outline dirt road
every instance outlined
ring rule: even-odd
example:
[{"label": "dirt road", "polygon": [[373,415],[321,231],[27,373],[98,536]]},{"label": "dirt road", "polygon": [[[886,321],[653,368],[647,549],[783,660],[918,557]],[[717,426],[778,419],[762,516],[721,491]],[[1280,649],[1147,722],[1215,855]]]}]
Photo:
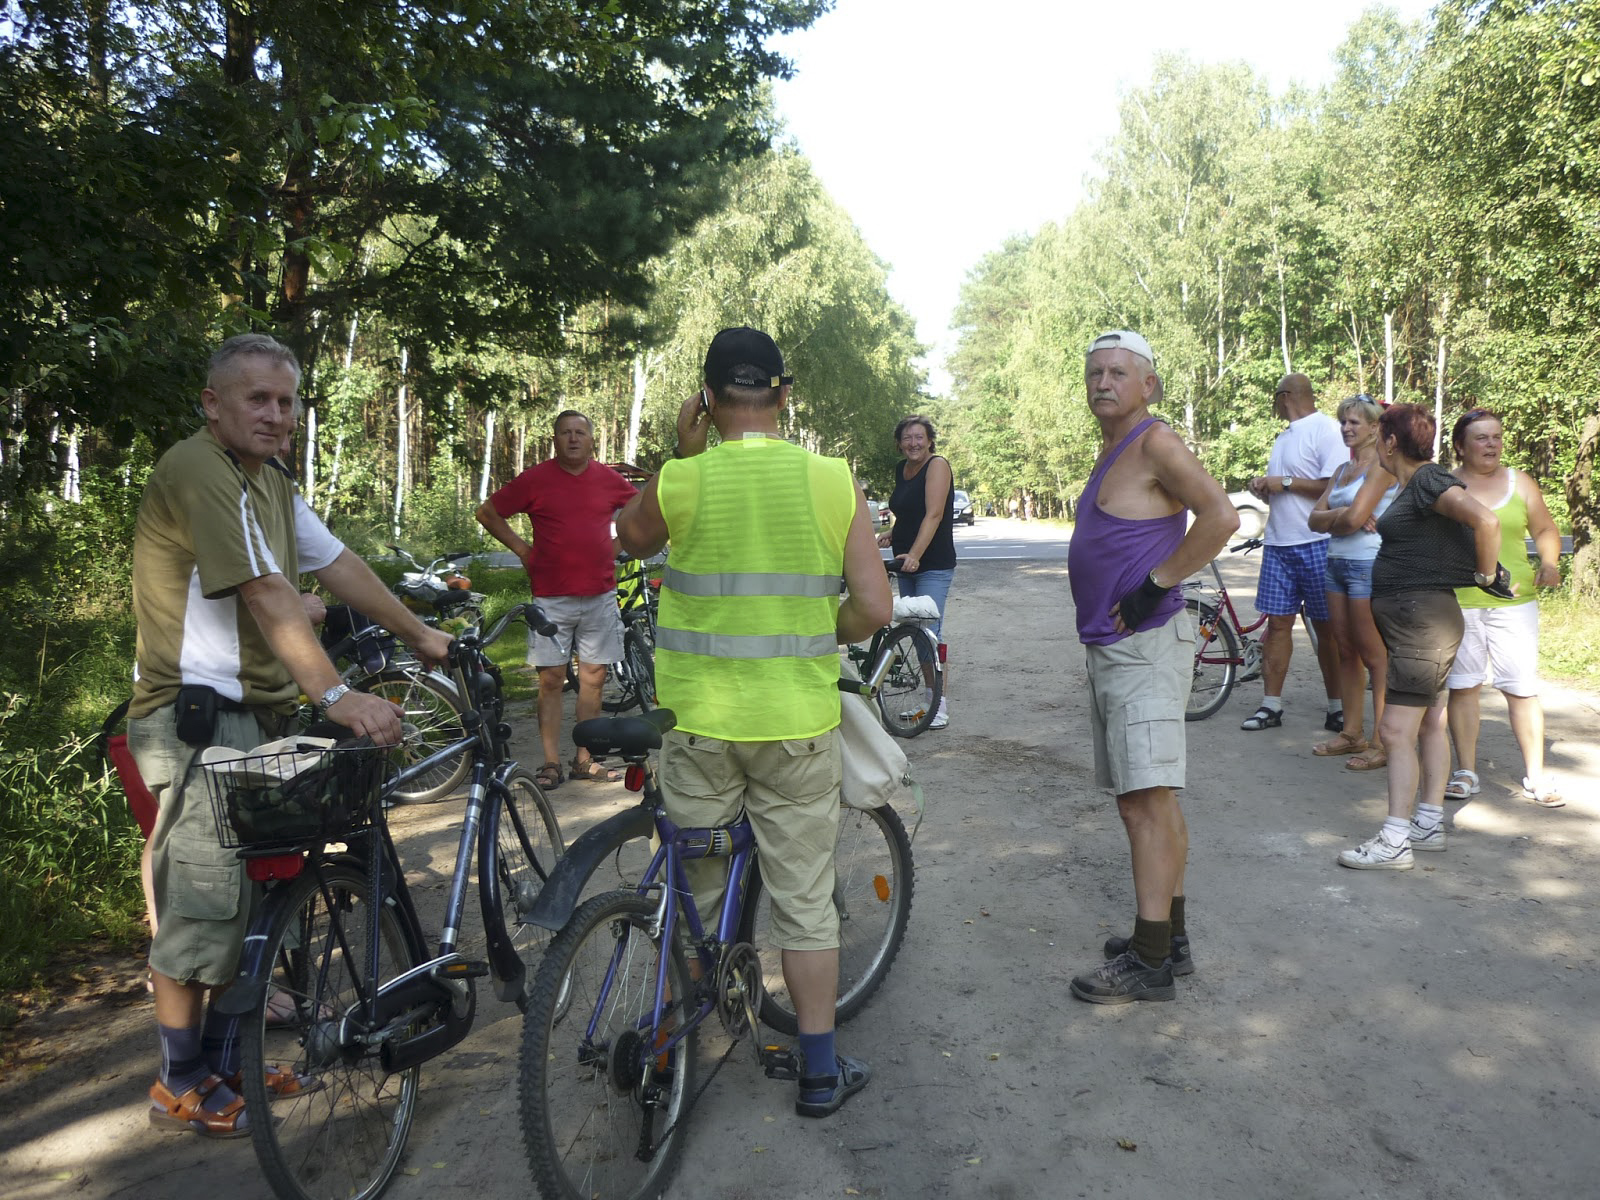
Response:
[{"label": "dirt road", "polygon": [[[1358,873],[1335,866],[1335,852],[1373,834],[1383,817],[1382,779],[1308,754],[1321,735],[1321,702],[1308,644],[1297,644],[1282,729],[1240,732],[1260,693],[1245,684],[1218,717],[1189,727],[1189,920],[1197,967],[1171,1003],[1102,1008],[1071,1000],[1067,980],[1098,961],[1102,938],[1129,930],[1133,908],[1125,842],[1111,797],[1092,786],[1081,656],[1061,564],[963,563],[951,599],[952,725],[907,744],[931,804],[916,845],[916,893],[909,938],[886,987],[840,1039],[876,1067],[874,1083],[835,1119],[810,1123],[792,1115],[792,1086],[766,1081],[742,1052],[726,1065],[697,1108],[672,1197],[1312,1197],[1467,1198],[1595,1195],[1600,1174],[1600,965],[1595,930],[1600,700],[1562,688],[1547,690],[1553,768],[1568,781],[1566,809],[1543,811],[1512,794],[1520,769],[1500,700],[1485,701],[1483,794],[1449,810],[1450,848],[1407,873]],[[0,1090],[0,1194],[19,1200],[267,1195],[248,1142],[212,1143],[147,1127],[145,1094],[156,1060],[149,1008],[130,971],[104,995],[24,1025]],[[423,1099],[394,1200],[450,1195],[522,1200],[530,1194],[514,1094],[520,1017],[485,995],[472,1039],[423,1070]],[[414,883],[436,889],[451,842],[452,805],[402,811]],[[553,795],[570,834],[633,799],[619,785],[565,784]],[[1253,564],[1233,565],[1229,583],[1253,584]]]}]

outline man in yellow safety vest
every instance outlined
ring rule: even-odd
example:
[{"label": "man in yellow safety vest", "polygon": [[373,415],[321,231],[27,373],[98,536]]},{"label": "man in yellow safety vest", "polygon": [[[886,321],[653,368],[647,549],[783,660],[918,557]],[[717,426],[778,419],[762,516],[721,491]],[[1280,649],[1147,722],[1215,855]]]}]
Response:
[{"label": "man in yellow safety vest", "polygon": [[[793,386],[778,348],[766,333],[742,327],[720,331],[710,344],[704,364],[705,388],[684,402],[678,417],[679,442],[672,461],[617,516],[618,539],[631,554],[655,554],[670,538],[673,553],[662,581],[656,652],[658,702],[676,714],[677,727],[664,738],[660,768],[669,816],[683,826],[729,824],[744,809],[752,822],[773,907],[772,930],[797,1018],[803,1064],[796,1110],[802,1116],[827,1117],[867,1083],[867,1064],[835,1053],[833,1030],[838,981],[838,919],[832,901],[840,790],[838,644],[864,639],[890,620],[893,605],[865,499],[846,462],[813,454],[785,440],[777,423]],[[715,908],[725,884],[726,863],[700,860],[686,864],[702,912]],[[711,426],[719,431],[720,445],[705,448]],[[841,573],[850,593],[839,599]]]}]

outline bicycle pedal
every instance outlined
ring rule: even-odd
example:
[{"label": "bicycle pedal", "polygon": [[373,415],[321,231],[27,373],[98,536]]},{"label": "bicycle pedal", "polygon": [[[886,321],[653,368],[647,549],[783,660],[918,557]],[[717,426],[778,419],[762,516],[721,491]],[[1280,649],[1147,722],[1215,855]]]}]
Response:
[{"label": "bicycle pedal", "polygon": [[476,960],[460,960],[441,965],[434,973],[439,977],[449,979],[482,978],[489,975],[490,969],[488,962]]},{"label": "bicycle pedal", "polygon": [[765,1074],[768,1078],[786,1080],[797,1080],[799,1076],[799,1062],[792,1049],[775,1045],[767,1045],[762,1048],[761,1057]]}]

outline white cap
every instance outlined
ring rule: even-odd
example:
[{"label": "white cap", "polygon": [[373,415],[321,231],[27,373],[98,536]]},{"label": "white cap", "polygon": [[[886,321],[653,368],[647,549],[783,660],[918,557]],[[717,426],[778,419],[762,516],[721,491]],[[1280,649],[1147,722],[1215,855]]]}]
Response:
[{"label": "white cap", "polygon": [[1147,341],[1141,334],[1131,331],[1122,330],[1105,332],[1093,339],[1086,352],[1086,358],[1096,350],[1121,348],[1129,351],[1143,358],[1153,369],[1154,365],[1154,355]]}]

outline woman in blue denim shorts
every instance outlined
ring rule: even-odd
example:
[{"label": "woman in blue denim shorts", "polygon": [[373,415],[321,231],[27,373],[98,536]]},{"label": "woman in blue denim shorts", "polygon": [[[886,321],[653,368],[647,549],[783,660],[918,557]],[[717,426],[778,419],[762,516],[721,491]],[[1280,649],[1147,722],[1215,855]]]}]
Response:
[{"label": "woman in blue denim shorts", "polygon": [[[1367,770],[1387,766],[1387,756],[1376,735],[1383,711],[1387,653],[1371,612],[1371,572],[1381,541],[1374,524],[1397,495],[1398,483],[1377,461],[1377,440],[1380,406],[1364,393],[1344,400],[1337,410],[1342,436],[1352,455],[1350,462],[1336,470],[1308,520],[1312,531],[1330,533],[1325,588],[1333,632],[1341,653],[1340,687],[1345,713],[1344,731],[1312,748],[1318,756],[1351,755],[1346,769]],[[1362,733],[1367,673],[1373,680],[1374,736],[1370,744]],[[1372,474],[1382,478],[1362,488]]]},{"label": "woman in blue denim shorts", "polygon": [[[905,459],[896,466],[895,485],[889,504],[895,520],[891,530],[879,536],[879,544],[891,546],[896,557],[902,560],[897,582],[900,596],[925,595],[937,605],[941,619],[930,629],[940,646],[941,659],[945,656],[942,622],[956,564],[953,536],[953,477],[948,461],[936,453],[936,434],[931,420],[916,414],[899,421],[894,438]],[[945,670],[943,699],[929,728],[939,729],[948,725],[949,670]],[[925,675],[933,668],[924,664]]]}]

